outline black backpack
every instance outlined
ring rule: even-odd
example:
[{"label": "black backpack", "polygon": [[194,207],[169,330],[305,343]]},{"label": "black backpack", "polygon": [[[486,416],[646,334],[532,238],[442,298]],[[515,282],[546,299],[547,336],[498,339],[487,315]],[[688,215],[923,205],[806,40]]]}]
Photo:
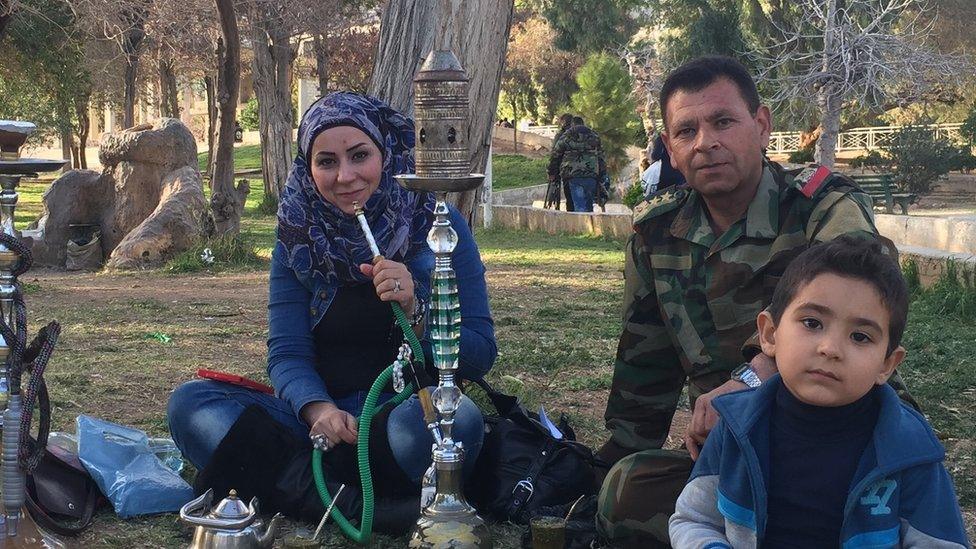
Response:
[{"label": "black backpack", "polygon": [[517,398],[495,391],[485,381],[478,381],[498,414],[485,414],[485,435],[484,442],[466,491],[467,497],[478,510],[496,520],[527,524],[537,508],[571,503],[583,495],[593,495],[596,491],[593,468],[596,461],[591,450],[575,440],[575,434],[563,414],[557,426],[563,434],[563,439],[555,439],[540,422],[537,415],[526,411]]}]

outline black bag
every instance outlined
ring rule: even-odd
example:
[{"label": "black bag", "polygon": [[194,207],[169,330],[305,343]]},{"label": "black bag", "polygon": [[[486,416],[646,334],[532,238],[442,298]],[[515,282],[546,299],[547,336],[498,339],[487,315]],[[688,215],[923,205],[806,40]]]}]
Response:
[{"label": "black bag", "polygon": [[76,455],[54,445],[48,445],[37,467],[32,474],[27,477],[27,485],[25,505],[31,516],[38,525],[57,534],[68,536],[78,535],[91,524],[93,515],[99,505],[105,501],[95,483]]},{"label": "black bag", "polygon": [[519,403],[517,398],[494,391],[485,381],[479,381],[499,415],[485,415],[486,430],[484,442],[466,491],[469,498],[478,510],[497,520],[527,524],[535,509],[546,506],[560,505],[573,502],[582,495],[590,495],[596,492],[593,470],[595,459],[590,449],[575,440],[575,434],[563,415],[557,426],[563,434],[563,439],[556,440],[539,421],[537,416],[526,411]]}]

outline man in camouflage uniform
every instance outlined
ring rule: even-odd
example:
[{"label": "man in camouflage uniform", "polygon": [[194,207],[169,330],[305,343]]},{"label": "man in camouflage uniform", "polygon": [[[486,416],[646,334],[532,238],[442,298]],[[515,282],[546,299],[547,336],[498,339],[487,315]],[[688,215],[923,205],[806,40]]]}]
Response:
[{"label": "man in camouflage uniform", "polygon": [[[559,210],[559,201],[560,187],[566,202],[566,211],[574,211],[571,197],[568,182],[561,180],[558,176],[555,178],[549,177],[549,184],[547,189],[546,206],[553,205],[555,209]],[[573,124],[573,116],[568,113],[564,113],[559,116],[558,121],[559,129],[553,139],[553,149],[562,136]]]},{"label": "man in camouflage uniform", "polygon": [[550,181],[560,177],[564,183],[568,183],[569,194],[572,198],[572,212],[592,212],[597,190],[598,182],[602,182],[606,171],[604,154],[599,136],[585,125],[581,117],[573,117],[573,125],[561,135],[555,144],[550,157],[550,162],[547,170]]},{"label": "man in camouflage uniform", "polygon": [[[819,166],[790,172],[763,158],[771,127],[769,110],[760,104],[754,81],[741,63],[726,57],[707,57],[688,62],[670,75],[662,88],[660,101],[667,133],[663,135],[674,165],[686,177],[688,185],[659,192],[635,210],[634,229],[626,254],[623,324],[605,419],[612,438],[600,449],[599,456],[612,465],[599,494],[598,528],[616,547],[667,547],[667,523],[707,433],[718,420],[710,401],[718,395],[759,383],[775,373],[775,364],[754,342],[757,314],[768,305],[777,281],[790,261],[813,242],[828,240],[848,232],[876,238],[871,199],[846,178]],[[683,440],[689,452],[662,449],[686,378],[694,417]]]}]

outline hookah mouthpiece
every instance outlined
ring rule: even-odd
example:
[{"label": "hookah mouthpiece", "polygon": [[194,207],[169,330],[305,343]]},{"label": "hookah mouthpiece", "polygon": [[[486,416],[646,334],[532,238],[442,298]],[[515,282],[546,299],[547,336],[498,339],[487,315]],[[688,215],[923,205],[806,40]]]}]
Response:
[{"label": "hookah mouthpiece", "polygon": [[353,202],[354,212],[366,238],[372,253],[374,264],[377,260],[377,258],[382,258],[382,256],[364,214],[364,210],[358,202]]}]

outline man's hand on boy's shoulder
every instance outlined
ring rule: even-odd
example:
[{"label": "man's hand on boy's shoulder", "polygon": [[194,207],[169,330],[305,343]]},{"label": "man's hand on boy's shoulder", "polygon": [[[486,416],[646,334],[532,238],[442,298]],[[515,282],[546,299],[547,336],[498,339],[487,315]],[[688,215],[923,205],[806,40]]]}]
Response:
[{"label": "man's hand on boy's shoulder", "polygon": [[[685,445],[693,460],[697,460],[702,447],[709,433],[717,425],[718,417],[712,402],[717,397],[724,394],[749,388],[746,384],[740,381],[731,379],[713,390],[698,397],[695,402],[691,420],[688,425],[684,439]],[[759,353],[750,361],[750,365],[763,382],[773,376],[777,372],[774,359],[763,353]]]}]

